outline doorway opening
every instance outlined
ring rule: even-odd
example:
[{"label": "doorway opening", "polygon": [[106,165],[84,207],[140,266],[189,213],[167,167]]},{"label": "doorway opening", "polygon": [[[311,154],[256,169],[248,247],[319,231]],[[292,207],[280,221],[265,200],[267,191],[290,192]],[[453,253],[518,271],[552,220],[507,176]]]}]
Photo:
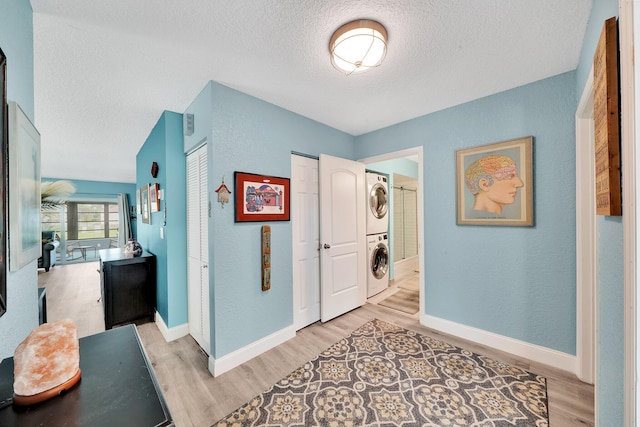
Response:
[{"label": "doorway opening", "polygon": [[[320,198],[318,164],[318,158],[292,152],[292,174],[291,213],[293,245],[293,280],[294,324],[296,331],[320,319],[321,306],[320,301],[320,264],[319,255],[325,245],[320,241],[319,210]],[[416,190],[417,206],[417,258],[417,269],[412,269],[417,287],[419,311],[414,315],[423,322],[424,310],[424,260],[422,243],[424,239],[423,214],[423,198],[421,189],[423,185],[423,147],[393,152],[353,162],[366,165],[370,163],[395,160],[400,161],[409,159],[417,166],[417,186]],[[364,213],[358,227],[364,226],[365,218]],[[367,301],[363,298],[362,305]],[[364,167],[361,172],[364,176]],[[394,268],[391,262],[390,269]],[[362,233],[366,233],[363,227]]]},{"label": "doorway opening", "polygon": [[359,160],[366,165],[367,170],[373,170],[387,174],[389,178],[390,199],[389,245],[392,261],[389,271],[389,285],[387,289],[368,299],[367,302],[396,310],[417,318],[424,316],[424,297],[425,291],[423,244],[424,239],[423,190],[423,153],[422,146],[410,149],[388,153]]}]

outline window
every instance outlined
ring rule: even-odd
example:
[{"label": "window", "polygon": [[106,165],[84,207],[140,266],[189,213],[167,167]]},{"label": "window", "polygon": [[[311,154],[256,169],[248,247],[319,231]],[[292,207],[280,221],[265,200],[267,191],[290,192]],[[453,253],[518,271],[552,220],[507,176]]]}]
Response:
[{"label": "window", "polygon": [[60,238],[62,237],[60,220],[61,214],[61,210],[59,209],[54,211],[50,210],[42,211],[41,215],[42,227],[42,231],[48,231],[55,230],[55,234]]},{"label": "window", "polygon": [[67,202],[66,229],[67,233],[66,240],[77,240],[103,238],[114,238],[118,236],[118,207],[116,203],[100,202]]},{"label": "window", "polygon": [[[76,240],[102,238],[117,238],[119,222],[118,213],[118,205],[114,202],[68,202],[66,208],[66,213],[63,217],[63,209],[41,211],[41,223],[43,231],[55,230],[56,234],[60,239],[71,240]],[[63,220],[64,224],[61,221],[61,215]]]}]

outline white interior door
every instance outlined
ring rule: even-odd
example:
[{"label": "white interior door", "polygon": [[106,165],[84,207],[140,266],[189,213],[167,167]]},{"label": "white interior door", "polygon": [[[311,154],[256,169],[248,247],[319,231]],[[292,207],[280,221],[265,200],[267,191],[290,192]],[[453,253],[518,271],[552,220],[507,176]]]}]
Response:
[{"label": "white interior door", "polygon": [[294,324],[297,330],[301,329],[310,324],[320,320],[320,307],[319,232],[319,189],[318,160],[292,154],[291,159],[292,176],[291,183],[291,211],[293,242],[293,288],[294,310]]},{"label": "white interior door", "polygon": [[208,254],[208,207],[207,172],[207,148],[206,144],[187,155],[187,235],[188,301],[188,312],[189,332],[206,353],[210,355],[210,326]]},{"label": "white interior door", "polygon": [[321,320],[325,322],[362,305],[366,302],[366,214],[365,209],[366,193],[365,170],[364,164],[357,162],[321,154],[319,162],[320,189],[321,299]]}]

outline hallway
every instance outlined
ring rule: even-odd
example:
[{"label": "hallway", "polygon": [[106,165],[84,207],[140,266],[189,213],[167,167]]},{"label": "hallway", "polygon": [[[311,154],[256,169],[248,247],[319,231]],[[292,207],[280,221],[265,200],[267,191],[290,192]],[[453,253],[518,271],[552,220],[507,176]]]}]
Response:
[{"label": "hallway", "polygon": [[[317,322],[299,331],[294,338],[223,375],[213,378],[207,369],[207,358],[189,335],[167,343],[154,322],[139,324],[137,328],[177,425],[198,427],[210,425],[254,396],[340,338],[366,321],[376,318],[413,330],[526,369],[546,377],[548,386],[550,426],[593,426],[593,386],[580,382],[574,375],[455,337],[437,332],[420,325],[418,314],[410,315],[378,305],[379,301],[403,286],[418,282],[419,273],[413,271],[403,276],[382,293],[370,299],[368,304],[326,323]],[[70,316],[79,327],[79,336],[87,336],[104,330],[101,304],[97,299],[100,295],[97,263],[82,263],[74,265],[56,266],[46,274],[42,269],[38,273],[39,286],[47,286],[49,322]]]}]

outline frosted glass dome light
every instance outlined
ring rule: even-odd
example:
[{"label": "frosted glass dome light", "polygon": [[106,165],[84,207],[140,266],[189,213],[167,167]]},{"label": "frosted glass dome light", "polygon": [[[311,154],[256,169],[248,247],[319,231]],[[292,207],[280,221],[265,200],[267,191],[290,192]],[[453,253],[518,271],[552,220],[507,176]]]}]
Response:
[{"label": "frosted glass dome light", "polygon": [[357,20],[347,23],[336,30],[331,38],[329,46],[331,54],[331,60],[334,67],[347,75],[362,73],[380,65],[385,57],[386,53],[387,31],[380,23],[369,20]]}]

